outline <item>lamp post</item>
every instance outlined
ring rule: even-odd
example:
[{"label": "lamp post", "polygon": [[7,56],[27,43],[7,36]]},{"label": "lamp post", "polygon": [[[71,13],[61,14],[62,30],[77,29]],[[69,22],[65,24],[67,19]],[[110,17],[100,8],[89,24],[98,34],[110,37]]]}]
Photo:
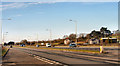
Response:
[{"label": "lamp post", "polygon": [[39,36],[38,32],[36,36],[37,43],[38,45],[39,40]]},{"label": "lamp post", "polygon": [[52,33],[51,29],[48,29],[46,30],[50,32],[50,45],[52,42],[51,43],[52,40]]},{"label": "lamp post", "polygon": [[75,24],[75,28],[76,40],[76,44],[77,42],[77,21],[69,20],[70,21],[74,22]]},{"label": "lamp post", "polygon": [[1,25],[0,30],[1,28],[0,33],[1,34],[0,37],[1,35],[0,40],[1,40],[0,43],[1,45],[3,41],[2,40],[2,20],[11,20],[11,18],[7,18],[9,19],[0,19],[0,27]]},{"label": "lamp post", "polygon": [[6,33],[3,33],[3,43],[4,45],[5,38],[5,34],[6,36],[8,32],[4,32]]}]

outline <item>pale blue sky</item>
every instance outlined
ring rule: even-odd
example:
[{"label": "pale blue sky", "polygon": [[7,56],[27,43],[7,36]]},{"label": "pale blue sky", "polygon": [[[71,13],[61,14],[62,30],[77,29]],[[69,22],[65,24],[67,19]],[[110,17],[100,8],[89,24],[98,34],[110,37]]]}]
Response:
[{"label": "pale blue sky", "polygon": [[3,2],[118,2],[120,0],[0,0]]},{"label": "pale blue sky", "polygon": [[93,30],[98,30],[103,26],[108,27],[111,31],[119,29],[118,28],[118,3],[116,2],[95,2],[94,3],[90,2],[52,2],[39,3],[33,2],[27,2],[17,3],[13,2],[9,3],[5,2],[3,3],[2,4],[3,6],[2,15],[3,13],[2,18],[7,19],[5,18],[9,18],[13,19],[10,21],[4,20],[3,23],[3,32],[9,32],[7,36],[6,37],[6,41],[11,40],[18,41],[26,38],[32,40],[36,40],[37,32],[39,35],[39,40],[45,40],[49,39],[49,32],[45,30],[48,29],[52,29],[52,35],[53,39],[58,38],[62,38],[64,34],[65,35],[69,35],[71,33],[75,33],[75,26],[74,22],[70,22],[69,19],[76,20],[78,23],[78,34],[81,33],[89,33]]}]

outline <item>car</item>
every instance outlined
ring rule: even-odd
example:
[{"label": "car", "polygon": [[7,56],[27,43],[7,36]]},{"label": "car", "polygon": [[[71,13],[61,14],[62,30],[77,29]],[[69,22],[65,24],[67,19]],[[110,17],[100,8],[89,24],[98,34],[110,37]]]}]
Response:
[{"label": "car", "polygon": [[10,48],[12,48],[12,45],[10,45]]},{"label": "car", "polygon": [[77,47],[77,44],[73,43],[69,44],[69,47]]},{"label": "car", "polygon": [[25,44],[22,44],[19,46],[24,47],[25,47]]},{"label": "car", "polygon": [[41,45],[36,45],[36,47],[39,47]]},{"label": "car", "polygon": [[51,47],[51,45],[52,44],[48,43],[47,42],[46,47]]},{"label": "car", "polygon": [[83,43],[84,45],[88,45],[88,43]]}]

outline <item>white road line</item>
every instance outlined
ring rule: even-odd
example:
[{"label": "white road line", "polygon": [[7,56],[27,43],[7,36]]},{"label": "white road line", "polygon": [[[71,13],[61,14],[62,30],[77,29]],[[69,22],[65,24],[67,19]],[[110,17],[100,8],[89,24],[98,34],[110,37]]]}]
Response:
[{"label": "white road line", "polygon": [[49,63],[52,64],[54,63]]},{"label": "white road line", "polygon": [[35,56],[33,57],[41,61],[45,62],[49,64],[55,64],[62,65],[64,64],[54,61],[44,58],[31,54],[28,55]]},{"label": "white road line", "polygon": [[104,61],[109,63],[120,64],[118,62],[108,61]]}]

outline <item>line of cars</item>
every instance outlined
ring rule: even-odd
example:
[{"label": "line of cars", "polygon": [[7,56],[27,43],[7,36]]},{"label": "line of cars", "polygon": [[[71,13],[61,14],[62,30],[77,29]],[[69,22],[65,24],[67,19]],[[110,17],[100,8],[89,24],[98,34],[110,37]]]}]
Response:
[{"label": "line of cars", "polygon": [[[77,47],[77,44],[73,43],[69,44],[69,47]],[[50,43],[48,43],[47,42],[46,47],[52,47]],[[53,47],[54,47],[54,46],[53,45]]]},{"label": "line of cars", "polygon": [[25,44],[22,44],[19,46],[24,47],[25,47]]},{"label": "line of cars", "polygon": [[[73,43],[71,43],[70,42],[69,47],[77,47],[77,44]],[[49,43],[46,43],[46,47],[51,47],[53,46]],[[22,44],[19,46],[24,47],[25,47],[25,44]],[[36,47],[39,47],[39,45],[36,45]],[[55,47],[54,44],[53,47]]]},{"label": "line of cars", "polygon": [[[54,47],[56,46],[49,43],[45,43],[47,44],[44,46],[49,47]],[[69,44],[69,47],[77,47],[77,45],[78,44],[73,43]],[[36,47],[39,47],[39,45],[36,45]]]}]

